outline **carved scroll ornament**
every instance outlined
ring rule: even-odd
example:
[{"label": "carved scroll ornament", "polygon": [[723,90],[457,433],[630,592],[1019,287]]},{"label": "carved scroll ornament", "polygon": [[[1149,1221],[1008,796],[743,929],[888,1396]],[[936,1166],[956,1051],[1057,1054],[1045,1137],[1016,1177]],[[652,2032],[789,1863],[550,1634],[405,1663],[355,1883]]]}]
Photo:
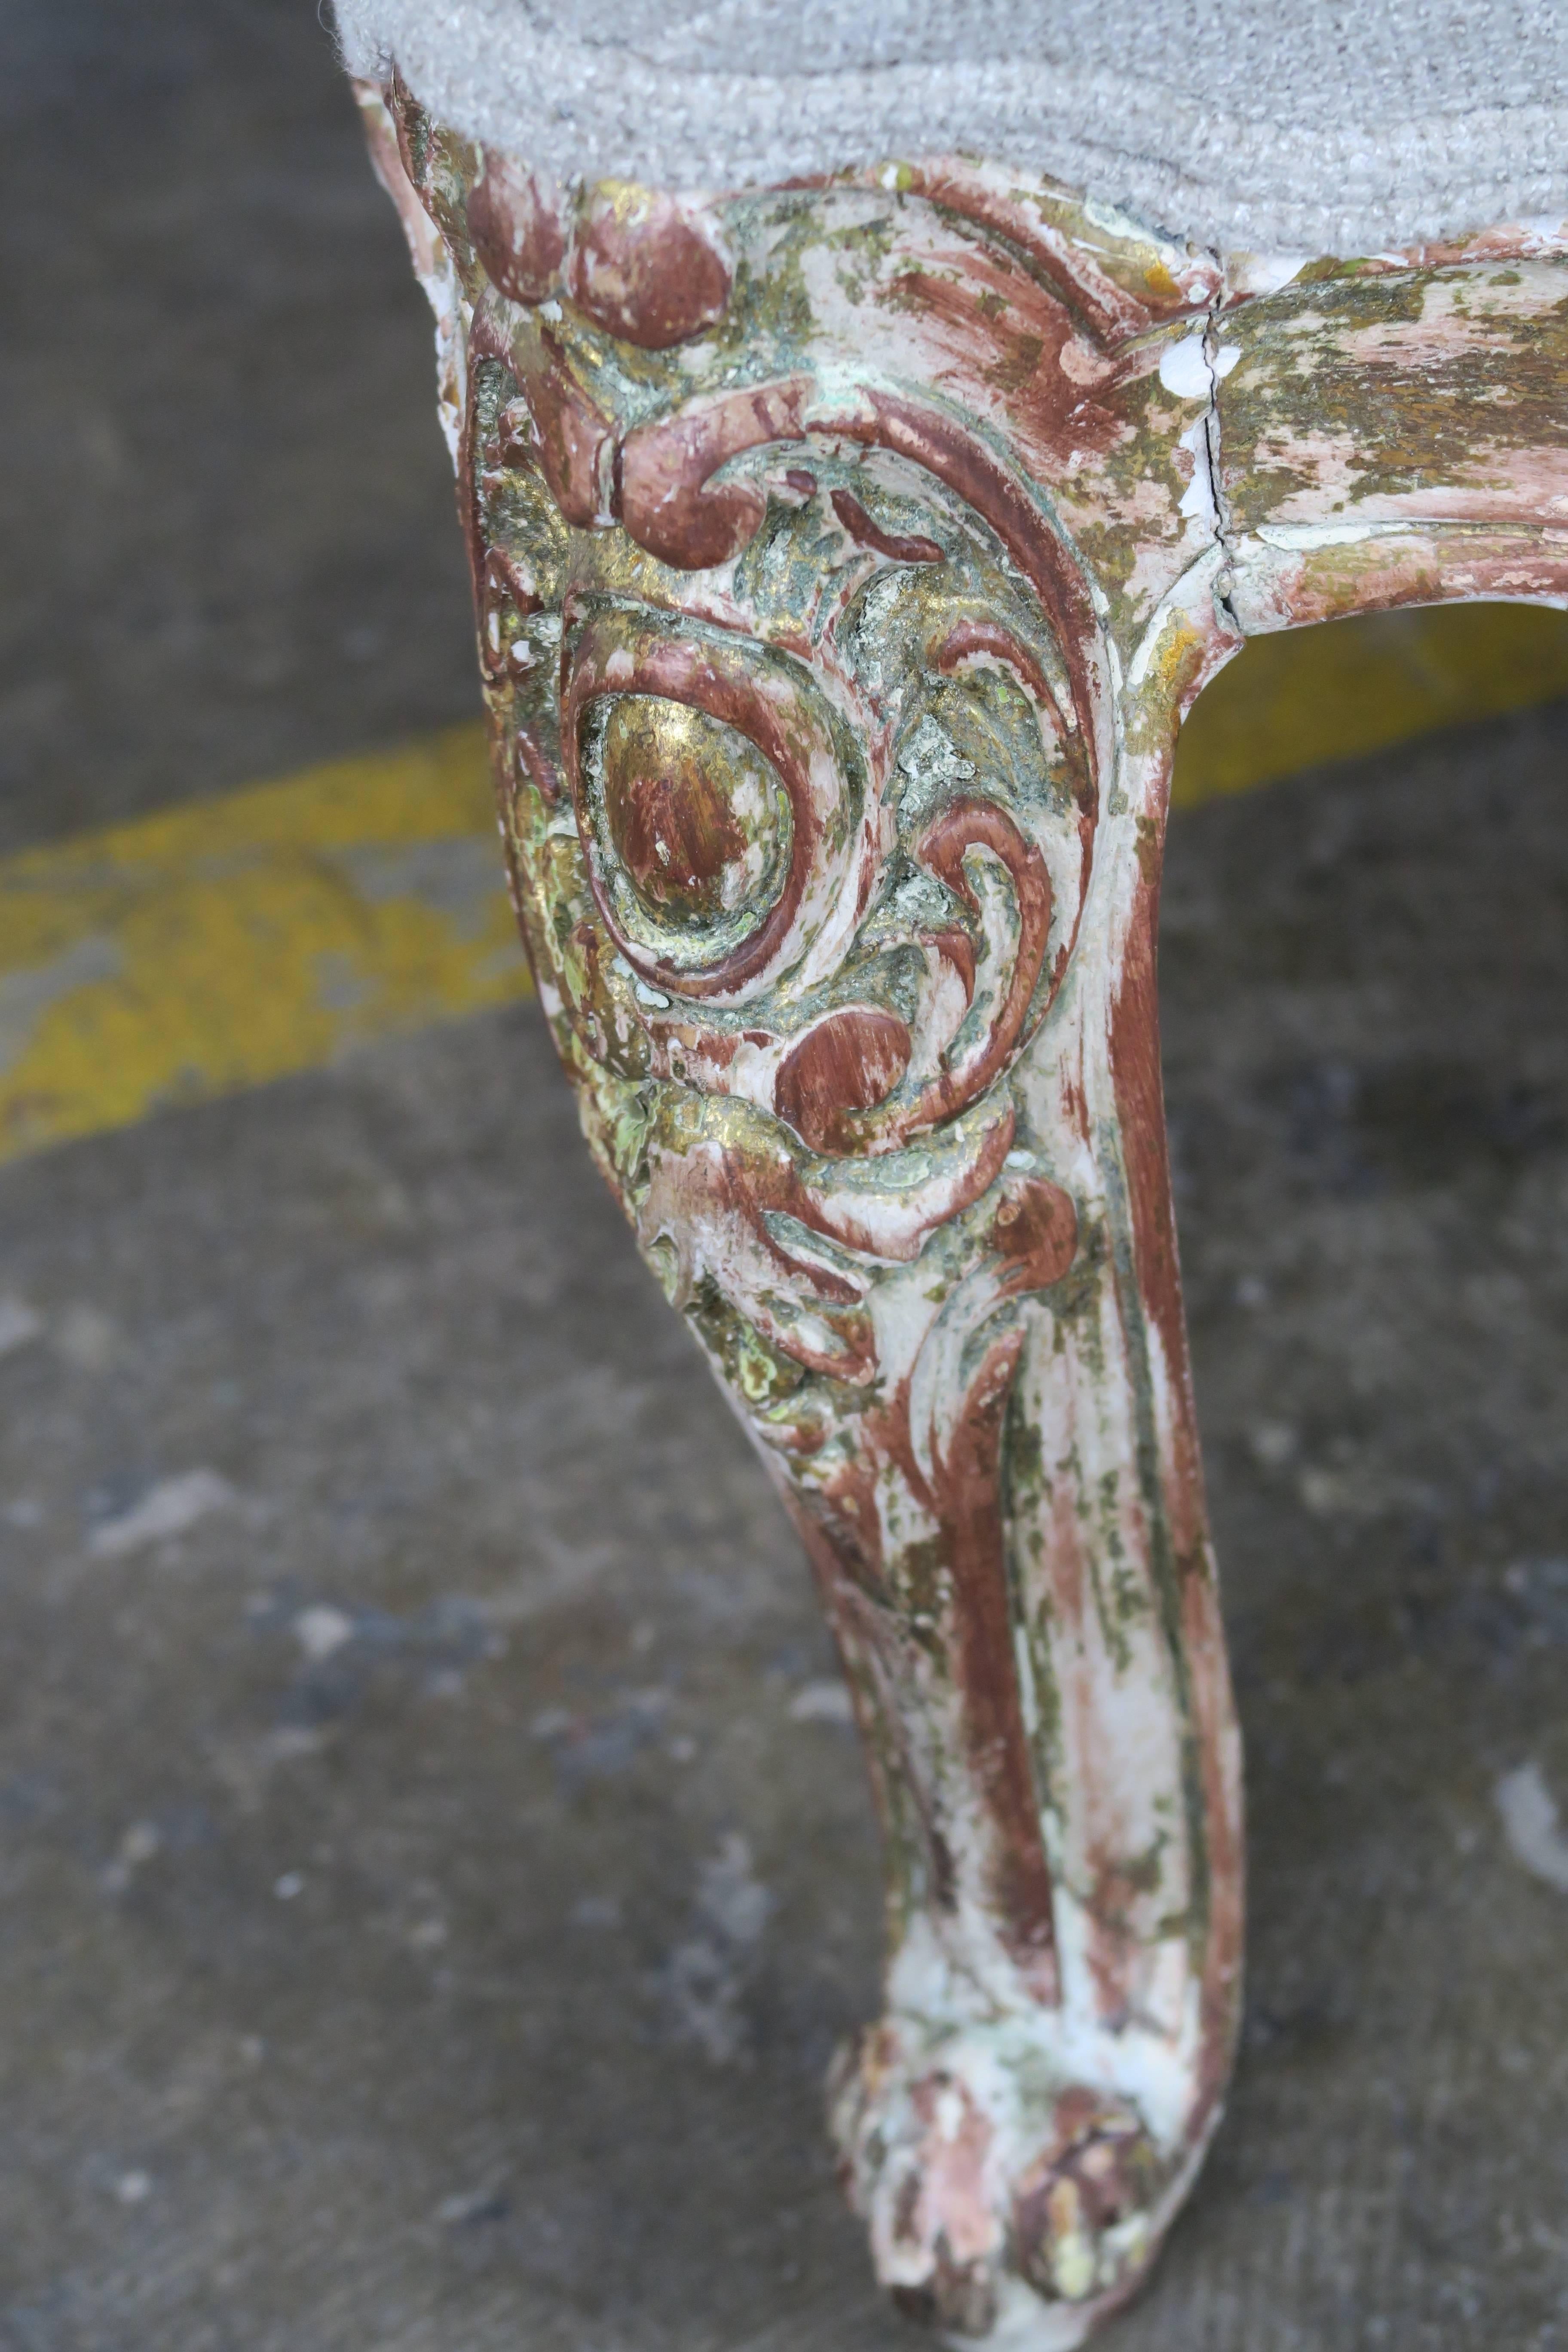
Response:
[{"label": "carved scroll ornament", "polygon": [[[1568,552],[1542,513],[1568,488],[1561,412],[1534,414],[1529,484],[1514,419],[1501,471],[1479,446],[1433,453],[1432,368],[1489,365],[1501,312],[1539,341],[1568,284],[1553,248],[1521,298],[1519,248],[1411,258],[1397,281],[1341,269],[1261,299],[1237,271],[983,166],[899,167],[704,205],[610,182],[565,194],[434,124],[400,86],[362,91],[374,150],[437,311],[442,390],[470,552],[504,842],[522,932],[593,1152],[776,1481],[809,1551],[850,1683],[888,1839],[887,2010],[836,2069],[832,2129],[884,2283],[955,2338],[1071,2346],[1142,2278],[1216,2122],[1238,2011],[1241,1912],[1238,1760],[1204,1513],[1166,1180],[1153,992],[1153,926],[1170,751],[1182,711],[1248,628],[1431,593],[1563,593]],[[1237,356],[1245,451],[1224,445],[1222,387]]]}]

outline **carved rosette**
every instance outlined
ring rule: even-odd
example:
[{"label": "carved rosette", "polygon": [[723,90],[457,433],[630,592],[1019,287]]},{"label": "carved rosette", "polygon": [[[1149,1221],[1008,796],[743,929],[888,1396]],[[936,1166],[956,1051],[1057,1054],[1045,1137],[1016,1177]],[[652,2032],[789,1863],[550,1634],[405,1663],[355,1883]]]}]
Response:
[{"label": "carved rosette", "polygon": [[[835,2069],[832,2127],[883,2282],[955,2338],[1071,2346],[1142,2276],[1215,2124],[1238,2003],[1241,1875],[1237,1759],[1202,1498],[1164,1158],[1153,984],[1154,923],[1169,756],[1180,714],[1248,626],[1439,593],[1563,593],[1568,564],[1535,511],[1568,482],[1563,407],[1531,392],[1562,334],[1561,260],[1514,266],[1522,247],[1432,257],[1381,341],[1364,264],[1345,267],[1231,324],[1254,285],[1035,182],[976,165],[891,166],[814,185],[699,203],[610,182],[564,192],[434,124],[400,85],[361,91],[374,150],[437,310],[441,383],[472,568],[503,836],[522,934],[594,1153],[778,1483],[809,1550],[853,1691],[889,1841],[887,2011]],[[1461,452],[1431,404],[1446,364],[1460,397],[1500,318],[1517,322],[1514,370]],[[1486,435],[1515,398],[1540,443],[1522,511]],[[1219,385],[1240,354],[1232,403],[1266,464],[1221,461]],[[1363,419],[1342,390],[1355,366],[1387,377]]]}]

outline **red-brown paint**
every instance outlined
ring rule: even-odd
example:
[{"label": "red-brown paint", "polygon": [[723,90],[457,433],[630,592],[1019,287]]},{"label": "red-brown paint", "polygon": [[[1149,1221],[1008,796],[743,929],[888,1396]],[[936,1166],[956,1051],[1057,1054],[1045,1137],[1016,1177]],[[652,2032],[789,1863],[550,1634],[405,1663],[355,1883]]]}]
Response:
[{"label": "red-brown paint", "polygon": [[709,919],[722,911],[721,889],[727,870],[746,856],[747,838],[721,778],[686,748],[654,761],[612,761],[607,742],[605,756],[605,792],[609,829],[619,860],[644,899],[656,906],[689,908]]},{"label": "red-brown paint", "polygon": [[522,373],[523,387],[535,428],[540,463],[553,499],[563,519],[577,529],[591,529],[603,519],[606,504],[606,477],[615,437],[609,421],[582,388],[559,347],[548,334],[540,337],[541,361]]},{"label": "red-brown paint", "polygon": [[[797,696],[762,693],[755,667],[703,641],[649,633],[628,659],[620,658],[620,641],[599,622],[589,622],[580,635],[562,696],[563,761],[576,805],[590,878],[601,912],[633,965],[658,984],[698,998],[730,994],[767,967],[791,932],[821,842],[822,825],[813,790],[809,759],[823,739]],[[583,778],[581,742],[584,716],[592,701],[623,692],[658,695],[705,711],[744,735],[773,766],[791,805],[794,821],[791,862],[784,886],[772,908],[747,938],[705,971],[672,966],[623,938],[598,873]]]},{"label": "red-brown paint", "polygon": [[1017,2182],[1013,2209],[1014,2227],[1023,2273],[1048,2296],[1058,2293],[1051,2255],[1063,2240],[1086,2232],[1093,2241],[1148,2206],[1167,2168],[1155,2150],[1145,2127],[1133,2111],[1075,2085],[1058,2103],[1053,2138]]},{"label": "red-brown paint", "polygon": [[960,1696],[971,1772],[994,1831],[994,1847],[987,1873],[1000,1937],[1036,2000],[1050,2005],[1060,2000],[1049,1880],[1018,1683],[1007,1588],[999,1473],[1003,1428],[1022,1339],[1015,1331],[994,1341],[971,1385],[950,1444],[937,1459],[933,1496],[953,1581],[952,1624],[953,1675]]},{"label": "red-brown paint", "polygon": [[711,481],[719,468],[748,450],[805,438],[808,429],[840,436],[905,457],[950,488],[993,528],[1038,597],[1047,619],[1057,632],[1071,679],[1075,710],[1087,740],[1092,741],[1094,661],[1099,632],[1082,574],[1030,493],[978,438],[943,413],[880,386],[866,385],[842,412],[822,400],[811,376],[799,374],[765,385],[701,400],[627,434],[622,454],[622,520],[637,542],[676,568],[700,571],[729,561],[754,538],[766,510],[765,492],[751,480]]},{"label": "red-brown paint", "polygon": [[[1032,698],[1068,770],[1078,811],[1080,848],[1080,891],[1087,887],[1099,811],[1099,798],[1093,765],[1080,735],[1064,738],[1058,694],[1033,653],[1005,625],[984,615],[966,615],[952,625],[931,651],[933,664],[942,674],[954,674],[972,663],[991,660],[1012,671]],[[1064,943],[1064,953],[1070,951],[1071,941]]]},{"label": "red-brown paint", "polygon": [[912,167],[909,193],[925,197],[939,210],[963,220],[1005,244],[1102,341],[1112,346],[1165,320],[1205,310],[1221,284],[1221,272],[1210,256],[1187,256],[1181,283],[1172,278],[1163,286],[1146,279],[1140,292],[1124,286],[1099,263],[1084,240],[1050,223],[1040,202],[1023,188],[998,187],[993,176],[959,158],[946,158]]},{"label": "red-brown paint", "polygon": [[919,534],[897,534],[882,530],[847,489],[839,487],[831,493],[831,503],[837,518],[851,539],[894,562],[907,563],[938,563],[945,561],[945,551],[936,541]]},{"label": "red-brown paint", "polygon": [[1158,1333],[1168,1387],[1170,1457],[1162,1465],[1164,1501],[1177,1574],[1191,1726],[1204,1801],[1206,1847],[1203,1858],[1207,1908],[1201,1972],[1204,2033],[1189,2137],[1196,2146],[1210,2124],[1229,2071],[1238,2001],[1245,1877],[1231,1701],[1223,1632],[1208,1545],[1206,1512],[1170,1190],[1160,1065],[1155,959],[1158,873],[1150,857],[1141,876],[1111,1023],[1110,1051],[1133,1234],[1135,1276],[1143,1310]]},{"label": "red-brown paint", "polygon": [[520,723],[514,728],[514,758],[519,781],[531,785],[551,808],[557,804],[560,794],[560,781],[555,766],[532,730]]},{"label": "red-brown paint", "polygon": [[1160,1055],[1155,958],[1159,881],[1152,857],[1141,876],[1111,1014],[1110,1046],[1132,1232],[1135,1273],[1142,1307],[1158,1334],[1174,1412],[1171,1436],[1176,1452],[1168,1468],[1166,1501],[1175,1557],[1184,1560],[1206,1542],[1206,1517],[1194,1410],[1175,1229],[1171,1196]]},{"label": "red-brown paint", "polygon": [[815,1150],[839,1150],[844,1113],[865,1110],[884,1100],[905,1074],[911,1045],[907,1025],[895,1014],[875,1006],[854,1006],[830,1014],[809,1029],[783,1060],[774,1087],[774,1108]]},{"label": "red-brown paint", "polygon": [[566,273],[568,290],[576,305],[607,332],[641,349],[660,351],[688,341],[722,318],[731,296],[731,271],[710,225],[693,208],[667,194],[609,182],[588,190],[574,226]]},{"label": "red-brown paint", "polygon": [[837,1129],[840,1150],[887,1150],[961,1110],[981,1095],[1002,1070],[1018,1045],[1043,967],[1051,922],[1052,891],[1043,856],[999,803],[966,797],[951,803],[918,840],[914,857],[979,919],[979,900],[964,861],[976,849],[988,853],[1008,873],[1016,902],[1018,932],[1005,986],[986,1032],[962,1057],[922,1084],[909,1099],[889,1101],[881,1110],[846,1114]]},{"label": "red-brown paint", "polygon": [[537,304],[549,293],[557,278],[565,251],[558,194],[531,172],[500,153],[486,150],[482,174],[467,197],[467,225],[476,251],[492,284],[509,299],[524,305]]},{"label": "red-brown paint", "polygon": [[1076,1255],[1078,1241],[1077,1211],[1071,1199],[1061,1188],[1039,1177],[1026,1177],[1005,1185],[992,1224],[992,1243],[1005,1267],[1000,1286],[1003,1296],[1015,1297],[1050,1288],[1067,1274]]},{"label": "red-brown paint", "polygon": [[622,450],[622,518],[627,531],[647,551],[680,571],[701,571],[727,562],[753,539],[766,512],[766,497],[760,486],[747,479],[714,484],[711,477],[732,458],[751,449],[804,438],[804,412],[815,388],[812,378],[802,376],[700,401],[627,433]]}]

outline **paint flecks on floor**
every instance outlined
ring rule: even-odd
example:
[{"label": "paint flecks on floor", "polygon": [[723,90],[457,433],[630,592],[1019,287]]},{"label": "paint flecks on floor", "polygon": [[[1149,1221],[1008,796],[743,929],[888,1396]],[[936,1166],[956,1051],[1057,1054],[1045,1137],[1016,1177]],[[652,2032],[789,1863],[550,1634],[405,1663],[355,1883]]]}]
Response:
[{"label": "paint flecks on floor", "polygon": [[44,1319],[26,1300],[14,1296],[0,1297],[0,1357],[4,1357],[41,1336],[45,1328]]},{"label": "paint flecks on floor", "polygon": [[231,1507],[237,1499],[230,1483],[210,1468],[201,1467],[157,1481],[127,1508],[100,1522],[89,1537],[88,1552],[98,1559],[122,1558],[184,1534],[213,1512]]},{"label": "paint flecks on floor", "polygon": [[820,1678],[805,1683],[795,1693],[789,1705],[788,1715],[793,1722],[821,1722],[847,1725],[853,1721],[853,1711],[847,1686],[839,1679]]},{"label": "paint flecks on floor", "polygon": [[1568,1895],[1568,1835],[1564,1834],[1557,1806],[1538,1762],[1531,1761],[1502,1776],[1493,1791],[1508,1843],[1515,1858],[1539,1880]]},{"label": "paint flecks on floor", "polygon": [[693,1932],[671,1951],[664,1971],[664,1987],[677,2038],[693,2042],[715,2067],[745,2062],[749,2055],[748,2027],[743,2004],[748,1971],[776,1898],[755,1876],[749,1841],[738,1832],[722,1836],[715,1852],[699,1866]]}]

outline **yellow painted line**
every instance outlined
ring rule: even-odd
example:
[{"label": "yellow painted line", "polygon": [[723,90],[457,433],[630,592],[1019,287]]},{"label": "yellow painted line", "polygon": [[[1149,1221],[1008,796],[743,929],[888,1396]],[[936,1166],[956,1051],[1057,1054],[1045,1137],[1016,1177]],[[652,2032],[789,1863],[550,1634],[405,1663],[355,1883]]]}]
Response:
[{"label": "yellow painted line", "polygon": [[356,1042],[516,999],[530,984],[504,889],[481,729],[467,725],[396,753],[356,758],[0,861],[0,1160],[72,1137],[129,1123],[163,1106],[206,1099],[331,1061]]},{"label": "yellow painted line", "polygon": [[1173,782],[1173,806],[1179,808],[1330,761],[1358,757],[1441,728],[1464,724],[1568,696],[1568,614],[1538,606],[1488,604],[1412,609],[1370,615],[1253,639],[1204,692],[1181,732]]},{"label": "yellow painted line", "polygon": [[[402,751],[357,758],[0,861],[0,1160],[331,1062],[360,1042],[509,1002],[530,986],[502,884],[481,729],[455,729]],[[1180,737],[1173,798],[1180,807],[1330,760],[1356,756],[1422,732],[1568,694],[1568,614],[1490,604],[1384,615],[1255,640],[1205,693]]]}]

